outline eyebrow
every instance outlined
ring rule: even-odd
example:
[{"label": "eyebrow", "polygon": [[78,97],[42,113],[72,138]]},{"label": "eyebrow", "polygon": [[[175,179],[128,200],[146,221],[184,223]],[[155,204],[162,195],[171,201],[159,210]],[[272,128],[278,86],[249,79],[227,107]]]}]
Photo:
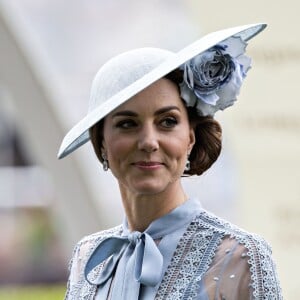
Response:
[{"label": "eyebrow", "polygon": [[167,112],[172,110],[176,110],[180,111],[179,107],[177,106],[168,106],[164,107],[160,109],[155,112],[155,115],[159,115]]},{"label": "eyebrow", "polygon": [[[120,111],[113,114],[112,117],[112,118],[120,116],[128,116],[135,117],[139,115],[136,112],[128,110],[123,110],[125,111]],[[176,110],[180,111],[179,107],[175,106],[167,106],[165,107],[164,107],[155,111],[154,115],[156,116],[170,111],[172,110]]]}]

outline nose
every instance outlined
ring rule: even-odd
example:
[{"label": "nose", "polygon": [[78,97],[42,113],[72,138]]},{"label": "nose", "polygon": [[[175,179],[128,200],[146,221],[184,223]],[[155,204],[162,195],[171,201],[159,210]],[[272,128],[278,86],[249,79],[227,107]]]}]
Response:
[{"label": "nose", "polygon": [[149,125],[145,125],[141,131],[140,131],[138,139],[138,149],[149,153],[153,152],[158,150],[159,146],[158,138],[157,133],[153,127],[154,126]]}]

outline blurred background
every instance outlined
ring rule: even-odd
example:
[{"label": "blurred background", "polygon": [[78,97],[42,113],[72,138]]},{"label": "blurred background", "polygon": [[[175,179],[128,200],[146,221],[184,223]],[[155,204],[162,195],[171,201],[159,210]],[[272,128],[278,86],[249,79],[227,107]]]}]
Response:
[{"label": "blurred background", "polygon": [[[56,155],[64,134],[86,114],[90,84],[99,67],[112,56],[132,48],[150,46],[177,51],[206,33],[228,27],[264,21],[270,26],[249,44],[248,53],[253,59],[253,69],[249,72],[237,104],[225,114],[219,113],[216,117],[224,127],[224,148],[220,159],[207,173],[198,178],[187,178],[184,182],[189,194],[198,197],[205,208],[233,222],[249,231],[258,233],[271,243],[283,290],[284,299],[296,300],[300,294],[298,274],[300,246],[300,106],[298,91],[298,72],[300,65],[300,41],[298,37],[300,3],[295,0],[277,1],[252,1],[248,3],[236,0],[221,1],[175,0],[80,1],[76,0],[0,0],[0,292],[0,299],[24,299],[16,294],[18,287],[26,287],[22,294],[34,295],[32,286],[45,285],[49,299],[61,299],[68,273],[67,266],[74,244],[85,235],[121,223],[123,216],[117,184],[109,173],[104,173],[90,146],[86,145],[67,158],[57,161]],[[37,293],[37,299],[48,299]]]}]

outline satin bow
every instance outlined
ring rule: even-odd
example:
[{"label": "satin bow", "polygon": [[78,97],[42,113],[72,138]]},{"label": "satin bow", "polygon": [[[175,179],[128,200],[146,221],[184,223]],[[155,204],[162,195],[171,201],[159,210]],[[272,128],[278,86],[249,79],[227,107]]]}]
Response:
[{"label": "satin bow", "polygon": [[[154,286],[160,282],[162,276],[163,260],[162,254],[160,252],[151,236],[145,232],[134,231],[125,236],[110,237],[102,241],[95,249],[89,259],[85,268],[85,277],[90,284],[100,285],[107,281],[112,275],[120,259],[126,250],[130,247],[132,247],[132,253],[130,258],[133,258],[134,266],[133,265],[134,277],[136,281],[147,286]],[[104,262],[106,260],[107,260],[100,274],[97,278],[93,279],[88,278],[89,273],[97,266]]]}]

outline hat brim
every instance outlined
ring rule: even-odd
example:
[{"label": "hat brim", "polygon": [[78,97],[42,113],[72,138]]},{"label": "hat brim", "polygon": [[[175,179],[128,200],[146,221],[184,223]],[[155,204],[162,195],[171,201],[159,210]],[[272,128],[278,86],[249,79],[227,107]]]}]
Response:
[{"label": "hat brim", "polygon": [[151,71],[133,83],[110,98],[102,104],[90,112],[67,133],[63,140],[58,153],[58,158],[60,159],[66,156],[84,144],[89,140],[89,129],[116,108],[153,83],[166,75],[197,55],[232,36],[237,36],[246,41],[247,41],[262,31],[267,25],[264,23],[258,23],[226,29],[208,34],[173,55],[172,55]]}]

